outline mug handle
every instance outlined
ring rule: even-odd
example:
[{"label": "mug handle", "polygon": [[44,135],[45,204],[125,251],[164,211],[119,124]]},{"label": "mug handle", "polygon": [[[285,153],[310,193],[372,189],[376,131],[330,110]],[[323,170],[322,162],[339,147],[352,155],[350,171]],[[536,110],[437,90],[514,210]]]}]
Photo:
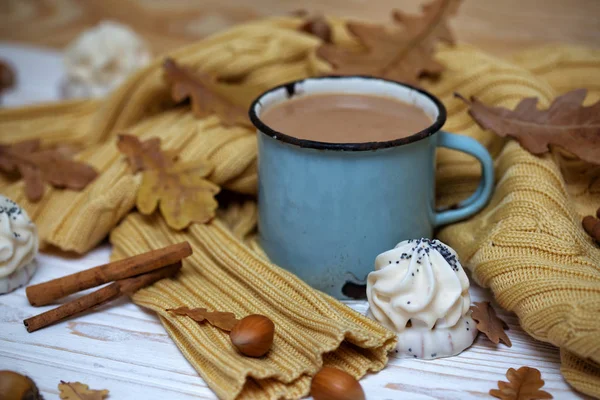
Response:
[{"label": "mug handle", "polygon": [[434,224],[436,227],[458,221],[474,214],[481,210],[486,204],[491,197],[494,180],[494,170],[493,161],[487,149],[476,140],[466,136],[454,134],[448,132],[440,131],[437,146],[458,150],[476,157],[482,165],[482,176],[481,181],[476,191],[468,198],[458,204],[458,208],[435,213]]}]

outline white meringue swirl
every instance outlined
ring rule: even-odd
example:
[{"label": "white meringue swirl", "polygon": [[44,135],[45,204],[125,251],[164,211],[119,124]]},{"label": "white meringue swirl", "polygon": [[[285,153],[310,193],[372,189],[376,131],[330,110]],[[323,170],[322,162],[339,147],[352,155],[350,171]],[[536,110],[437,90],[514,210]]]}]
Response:
[{"label": "white meringue swirl", "polygon": [[63,86],[63,95],[68,98],[89,97],[102,97],[117,87],[136,71],[148,65],[152,59],[149,47],[145,41],[129,27],[120,23],[112,21],[102,21],[96,26],[84,32],[67,47],[64,56],[66,79]]},{"label": "white meringue swirl", "polygon": [[[456,354],[471,344],[477,332],[470,317],[469,309],[470,305],[469,282],[454,250],[437,240],[420,239],[401,242],[393,249],[379,255],[375,261],[375,271],[369,274],[367,282],[367,295],[370,307],[370,314],[386,327],[399,333],[399,341],[398,348],[420,358],[434,358]],[[443,346],[438,338],[447,338],[451,343]]]},{"label": "white meringue swirl", "polygon": [[[27,276],[33,273],[33,269],[29,266],[32,262],[38,251],[38,240],[37,229],[35,225],[24,210],[13,201],[3,196],[0,196],[0,281],[13,279],[16,275],[22,276],[21,269],[27,268]],[[13,285],[7,285],[6,290],[14,289]]]}]

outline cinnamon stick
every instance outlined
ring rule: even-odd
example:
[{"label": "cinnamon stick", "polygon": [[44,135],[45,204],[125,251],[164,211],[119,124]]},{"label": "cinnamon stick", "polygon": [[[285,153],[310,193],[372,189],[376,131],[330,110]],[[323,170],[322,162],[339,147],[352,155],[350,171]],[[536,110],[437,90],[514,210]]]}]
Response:
[{"label": "cinnamon stick", "polygon": [[156,270],[137,276],[117,281],[92,293],[83,296],[56,308],[24,320],[24,324],[30,333],[38,330],[74,315],[114,299],[124,294],[130,295],[134,293],[138,290],[159,280],[174,274],[180,269],[182,265],[181,261]]},{"label": "cinnamon stick", "polygon": [[110,282],[146,273],[176,262],[192,254],[192,249],[188,242],[183,242],[103,265],[43,283],[27,287],[26,294],[31,306],[41,306],[49,304],[58,299],[74,293]]}]

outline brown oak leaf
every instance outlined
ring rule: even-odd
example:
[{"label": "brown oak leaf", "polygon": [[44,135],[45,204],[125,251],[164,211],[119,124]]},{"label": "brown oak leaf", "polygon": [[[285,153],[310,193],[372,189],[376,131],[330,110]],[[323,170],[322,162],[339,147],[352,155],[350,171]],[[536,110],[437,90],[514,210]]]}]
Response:
[{"label": "brown oak leaf", "polygon": [[370,75],[393,80],[417,84],[418,78],[425,76],[438,76],[444,67],[433,59],[434,46],[438,41],[455,42],[447,23],[447,19],[455,14],[462,0],[436,0],[422,7],[423,13],[419,16],[410,16],[399,11],[393,13],[394,19],[403,25],[405,29],[388,30],[384,26],[363,24],[356,22],[347,23],[347,29],[365,47],[365,51],[359,52],[352,51],[330,44],[324,44],[317,51],[318,55],[333,65],[335,75]]},{"label": "brown oak leaf", "polygon": [[40,149],[41,144],[38,139],[19,142],[9,145],[0,145],[0,170],[8,174],[20,174],[24,181],[25,187],[25,193],[28,199],[33,202],[39,201],[43,195],[45,182],[56,188],[65,188],[75,190],[82,190],[97,177],[97,173],[94,168],[82,162],[72,160],[66,155],[64,149]]},{"label": "brown oak leaf", "polygon": [[118,147],[121,153],[125,155],[133,172],[135,173],[143,170],[146,168],[150,168],[149,165],[155,165],[156,161],[161,160],[163,156],[160,146],[160,139],[154,137],[142,142],[137,137],[130,135],[124,134],[119,137]]},{"label": "brown oak leaf", "polygon": [[471,306],[473,320],[477,321],[477,329],[485,334],[493,343],[497,344],[501,341],[510,348],[512,345],[511,341],[503,330],[508,329],[508,325],[496,315],[495,310],[491,307],[490,302],[475,302],[473,306]]},{"label": "brown oak leaf", "polygon": [[252,127],[247,111],[243,108],[231,102],[226,98],[215,91],[216,82],[214,78],[207,74],[202,72],[193,73],[187,69],[180,66],[172,59],[166,59],[163,65],[166,80],[171,86],[171,93],[172,97],[176,102],[180,102],[188,98],[190,99],[193,113],[199,118],[203,118],[213,114],[218,115],[223,125],[228,126],[239,125]]},{"label": "brown oak leaf", "polygon": [[58,386],[60,399],[67,400],[103,400],[109,394],[109,390],[95,390],[89,389],[88,385],[77,382],[66,382],[62,381]]},{"label": "brown oak leaf", "polygon": [[298,30],[315,36],[321,39],[325,43],[333,43],[333,36],[331,27],[326,18],[321,15],[316,15],[314,16],[305,18],[305,22],[297,28]]},{"label": "brown oak leaf", "polygon": [[197,308],[191,309],[187,307],[180,307],[173,309],[166,310],[177,315],[187,316],[198,322],[202,322],[206,320],[207,322],[216,327],[225,331],[231,331],[233,328],[239,321],[232,312],[221,312],[217,311],[211,312],[204,308]]},{"label": "brown oak leaf", "polygon": [[310,12],[308,10],[300,8],[301,9],[296,9],[289,12],[289,15],[300,18],[307,18],[310,14]]},{"label": "brown oak leaf", "polygon": [[548,399],[552,399],[553,395],[539,389],[544,386],[544,382],[541,378],[541,373],[537,369],[524,366],[516,370],[510,367],[506,374],[509,382],[498,381],[498,385],[499,389],[493,389],[488,392],[492,396],[504,400],[525,400]]},{"label": "brown oak leaf", "polygon": [[408,32],[415,36],[420,36],[421,40],[421,45],[433,51],[435,45],[438,40],[451,44],[455,44],[455,38],[447,22],[447,18],[456,15],[461,4],[462,0],[436,0],[422,6],[423,15],[419,16],[407,14],[400,10],[394,10],[391,15],[396,22],[403,24]]},{"label": "brown oak leaf", "polygon": [[540,155],[549,151],[549,145],[557,145],[574,154],[581,159],[590,163],[600,165],[600,101],[586,108],[582,105],[587,93],[587,89],[577,89],[557,97],[546,111],[537,108],[538,98],[524,98],[513,111],[502,107],[489,107],[473,97],[470,102],[458,94],[456,95],[469,105],[469,113],[482,128],[491,130],[501,137],[510,136],[518,140],[523,147],[532,154]]},{"label": "brown oak leaf", "polygon": [[134,172],[143,171],[141,187],[137,190],[136,205],[141,214],[150,215],[158,208],[170,227],[177,230],[184,229],[193,222],[206,223],[214,217],[218,204],[214,197],[220,190],[219,186],[204,178],[209,175],[213,168],[208,161],[202,160],[192,163],[174,162],[173,158],[160,148],[160,139],[154,138],[142,142],[136,136],[121,134],[118,139],[118,148],[127,158]]}]

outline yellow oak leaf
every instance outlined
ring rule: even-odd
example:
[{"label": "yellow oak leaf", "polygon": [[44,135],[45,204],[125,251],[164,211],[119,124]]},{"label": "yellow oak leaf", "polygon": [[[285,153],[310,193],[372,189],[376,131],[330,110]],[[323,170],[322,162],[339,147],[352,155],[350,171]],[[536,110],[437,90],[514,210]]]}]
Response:
[{"label": "yellow oak leaf", "polygon": [[492,396],[504,400],[532,400],[551,399],[554,397],[549,393],[540,389],[544,386],[544,380],[542,380],[540,371],[534,368],[524,366],[516,370],[510,367],[506,374],[509,382],[498,381],[499,389],[493,389],[488,392]]},{"label": "yellow oak leaf", "polygon": [[66,382],[62,381],[58,386],[60,399],[67,400],[103,400],[109,394],[109,390],[95,390],[89,389],[88,385],[77,382]]},{"label": "yellow oak leaf", "polygon": [[218,204],[214,197],[220,190],[219,186],[205,179],[214,168],[205,160],[201,160],[191,163],[174,162],[165,152],[161,150],[156,138],[143,142],[133,135],[119,135],[118,149],[127,156],[134,171],[143,170],[142,181],[136,197],[136,205],[141,214],[150,215],[158,208],[170,227],[177,230],[184,229],[193,222],[206,223],[214,217]]}]

